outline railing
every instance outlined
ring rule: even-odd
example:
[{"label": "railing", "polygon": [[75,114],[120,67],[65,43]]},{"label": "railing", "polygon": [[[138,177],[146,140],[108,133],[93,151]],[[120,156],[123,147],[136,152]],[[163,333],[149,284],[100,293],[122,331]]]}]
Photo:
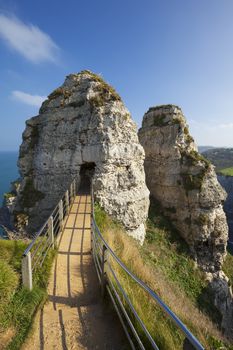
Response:
[{"label": "railing", "polygon": [[[118,264],[119,268],[147,294],[163,311],[184,335],[183,350],[190,350],[194,349],[203,350],[205,349],[196,338],[181,321],[159,297],[156,293],[130,271],[111,249],[99,230],[94,217],[94,199],[93,190],[91,187],[91,198],[92,202],[91,219],[92,232],[91,237],[91,243],[92,255],[101,287],[101,292],[102,296],[108,293],[120,320],[132,349],[139,349],[144,350],[148,349],[140,338],[139,333],[135,324],[135,320],[143,332],[152,349],[160,350],[135,308],[127,293],[124,289],[118,277],[113,265]],[[74,179],[69,188],[64,194],[51,214],[48,219],[42,227],[36,234],[34,238],[23,254],[22,267],[22,277],[24,286],[31,290],[33,286],[33,282],[34,272],[42,266],[50,248],[54,247],[57,238],[63,227],[65,217],[68,215],[76,194],[76,183]]]},{"label": "railing", "polygon": [[[147,349],[140,338],[133,319],[134,318],[143,332],[152,349],[159,349],[155,341],[152,337],[144,323],[138,314],[132,302],[123,287],[111,262],[112,261],[117,264],[124,273],[147,293],[152,300],[159,306],[168,317],[179,329],[183,334],[185,338],[183,344],[183,350],[190,350],[194,349],[203,350],[204,348],[192,333],[187,328],[182,322],[159,297],[157,294],[142,281],[133,274],[116,255],[105,240],[100,231],[95,221],[94,212],[94,203],[93,188],[91,195],[92,199],[92,236],[91,245],[93,258],[101,288],[101,292],[103,297],[107,291],[118,315],[132,349]],[[156,326],[156,319],[155,321],[155,328]]]},{"label": "railing", "polygon": [[54,248],[56,240],[59,234],[62,230],[65,217],[68,215],[76,194],[76,182],[74,179],[69,187],[69,188],[64,194],[51,214],[45,223],[38,232],[37,232],[32,241],[24,252],[22,262],[22,281],[24,286],[31,290],[33,286],[33,282],[34,272],[43,265],[45,259],[50,249],[50,248]]}]

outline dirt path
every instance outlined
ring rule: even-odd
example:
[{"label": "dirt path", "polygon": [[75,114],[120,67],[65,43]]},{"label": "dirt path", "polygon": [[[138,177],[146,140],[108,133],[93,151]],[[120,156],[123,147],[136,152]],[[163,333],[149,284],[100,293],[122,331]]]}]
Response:
[{"label": "dirt path", "polygon": [[90,250],[90,224],[91,202],[90,196],[84,195],[76,196],[76,197],[70,213],[65,225],[60,241],[58,255],[53,270],[48,289],[48,301],[37,315],[34,324],[32,333],[22,348],[25,350],[48,350],[52,349],[61,350],[87,349],[112,350],[119,350],[126,349],[125,344],[125,339],[118,321],[114,312],[109,310],[103,304],[100,297],[100,290]]}]

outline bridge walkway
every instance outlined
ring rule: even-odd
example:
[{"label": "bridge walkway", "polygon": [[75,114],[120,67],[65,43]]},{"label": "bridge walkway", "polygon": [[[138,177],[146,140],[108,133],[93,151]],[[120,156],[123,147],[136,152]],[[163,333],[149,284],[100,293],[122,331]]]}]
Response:
[{"label": "bridge walkway", "polygon": [[125,349],[125,337],[115,313],[108,306],[102,302],[100,295],[100,289],[91,253],[91,196],[88,194],[81,194],[76,196],[69,215],[66,220],[63,230],[59,239],[58,248],[58,254],[54,264],[48,288],[48,300],[44,306],[38,313],[35,319],[32,332],[23,347],[24,350],[33,349],[48,350],[52,349],[61,350],[91,349],[112,350],[116,350]]}]

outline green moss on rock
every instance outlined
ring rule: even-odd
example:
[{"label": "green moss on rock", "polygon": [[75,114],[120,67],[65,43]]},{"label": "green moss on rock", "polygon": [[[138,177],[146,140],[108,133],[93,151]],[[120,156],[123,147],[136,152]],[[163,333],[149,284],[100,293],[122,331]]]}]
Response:
[{"label": "green moss on rock", "polygon": [[184,187],[187,193],[188,192],[194,190],[200,190],[202,186],[203,180],[205,175],[205,171],[202,171],[198,174],[194,175],[187,173],[185,173],[181,174],[181,179],[182,177]]},{"label": "green moss on rock", "polygon": [[209,161],[196,151],[194,150],[189,151],[182,149],[180,149],[181,157],[181,163],[184,165],[190,166],[194,166],[198,165],[199,162],[203,162],[202,163],[207,171],[209,168],[211,164]]},{"label": "green moss on rock", "polygon": [[11,191],[12,192],[8,192],[4,193],[4,198],[8,199],[16,196],[16,194],[15,193]]},{"label": "green moss on rock", "polygon": [[154,118],[153,125],[159,127],[166,126],[168,125],[168,121],[166,122],[165,123],[166,115],[167,114],[163,114],[159,115]]}]

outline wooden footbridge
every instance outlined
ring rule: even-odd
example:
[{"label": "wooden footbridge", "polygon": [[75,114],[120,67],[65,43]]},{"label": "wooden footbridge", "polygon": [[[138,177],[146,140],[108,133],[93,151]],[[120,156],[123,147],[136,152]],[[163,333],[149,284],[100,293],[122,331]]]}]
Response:
[{"label": "wooden footbridge", "polygon": [[[194,336],[179,319],[147,285],[132,274],[115,254],[104,239],[96,224],[94,216],[94,196],[92,191],[76,192],[76,184],[75,179],[69,187],[48,219],[33,240],[24,253],[22,264],[22,273],[23,283],[27,288],[32,289],[35,271],[41,267],[45,260],[49,250],[57,246],[58,250],[48,288],[48,301],[36,316],[33,332],[22,349],[59,350],[93,349],[106,350],[141,349],[159,349],[157,345],[139,316],[126,292],[121,285],[108,256],[112,258],[128,276],[144,289],[153,300],[161,307],[164,312],[174,323],[184,335],[183,349],[188,350],[196,349],[203,350],[204,348]],[[112,304],[116,312],[112,311],[103,301],[104,294]],[[144,344],[139,335],[138,330],[139,326],[144,334],[149,347]],[[156,318],[154,322],[156,328]]]}]

